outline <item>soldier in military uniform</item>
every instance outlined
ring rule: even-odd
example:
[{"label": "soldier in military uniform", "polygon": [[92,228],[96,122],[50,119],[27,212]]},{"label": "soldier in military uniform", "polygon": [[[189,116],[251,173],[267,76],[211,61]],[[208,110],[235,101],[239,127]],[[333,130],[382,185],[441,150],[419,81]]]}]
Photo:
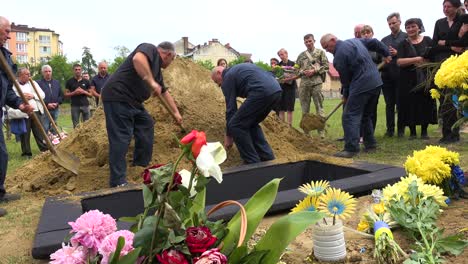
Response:
[{"label": "soldier in military uniform", "polygon": [[[307,49],[305,52],[300,53],[296,61],[300,68],[300,74],[301,80],[299,92],[299,97],[303,114],[310,112],[310,109],[311,97],[316,109],[316,113],[324,118],[323,103],[322,84],[325,80],[326,74],[329,69],[329,63],[324,51],[314,47],[315,40],[313,34],[308,34],[304,36],[304,43]],[[322,138],[324,137],[324,131],[319,129],[319,133]]]}]

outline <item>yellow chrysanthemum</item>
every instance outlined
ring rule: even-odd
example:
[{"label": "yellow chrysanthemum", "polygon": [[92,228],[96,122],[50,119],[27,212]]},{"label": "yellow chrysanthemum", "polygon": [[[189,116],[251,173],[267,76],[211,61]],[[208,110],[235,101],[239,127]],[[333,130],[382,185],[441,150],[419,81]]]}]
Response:
[{"label": "yellow chrysanthemum", "polygon": [[465,88],[468,77],[468,69],[467,71],[468,63],[468,53],[464,52],[463,54],[459,56],[455,55],[450,57],[442,63],[440,68],[437,72],[434,79],[435,83],[439,88],[444,89],[448,88],[451,89],[456,89]]},{"label": "yellow chrysanthemum", "polygon": [[357,227],[357,230],[363,232],[368,232],[370,230],[370,226],[368,222],[362,219],[359,223]]},{"label": "yellow chrysanthemum", "polygon": [[462,102],[468,99],[468,95],[461,95],[458,99],[458,101]]},{"label": "yellow chrysanthemum", "polygon": [[404,165],[406,171],[410,174],[414,174],[421,178],[426,183],[439,185],[446,179],[451,178],[451,167],[454,165],[459,165],[459,154],[455,152],[449,151],[445,148],[434,146],[428,146],[423,150],[413,152],[413,156],[408,157]]},{"label": "yellow chrysanthemum", "polygon": [[441,96],[438,90],[436,89],[430,89],[430,94],[433,99],[440,99],[440,95]]},{"label": "yellow chrysanthemum", "polygon": [[321,195],[319,198],[319,205],[318,207],[319,211],[324,212],[328,215],[334,217],[332,216],[337,216],[342,219],[345,219],[351,215],[355,211],[356,201],[353,196],[346,192],[333,188],[329,188],[326,193]]},{"label": "yellow chrysanthemum", "polygon": [[325,180],[320,180],[322,181],[313,181],[310,183],[304,184],[297,189],[308,196],[318,196],[322,194],[329,186],[329,182]]},{"label": "yellow chrysanthemum", "polygon": [[381,203],[377,203],[372,205],[372,210],[373,208],[374,213],[379,214],[383,214],[385,211],[385,207],[383,202],[379,202]]},{"label": "yellow chrysanthemum", "polygon": [[301,201],[293,208],[291,210],[290,214],[299,212],[304,211],[317,211],[318,201],[318,197],[311,196],[307,196]]},{"label": "yellow chrysanthemum", "polygon": [[415,180],[418,186],[418,191],[423,194],[423,199],[426,199],[428,197],[433,197],[436,202],[441,206],[446,206],[446,202],[445,202],[447,198],[444,194],[442,189],[434,185],[429,184],[425,184],[420,178],[413,174],[411,174],[407,177],[403,178],[398,182],[392,185],[389,185],[382,190],[385,204],[387,207],[389,203],[394,200],[398,200],[402,198],[406,201],[409,199],[408,194],[408,186]]}]

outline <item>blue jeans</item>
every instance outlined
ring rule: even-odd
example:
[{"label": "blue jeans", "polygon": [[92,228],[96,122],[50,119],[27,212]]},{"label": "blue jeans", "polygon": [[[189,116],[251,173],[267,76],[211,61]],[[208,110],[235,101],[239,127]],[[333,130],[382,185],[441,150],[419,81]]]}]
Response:
[{"label": "blue jeans", "polygon": [[[42,121],[44,129],[46,132],[47,134],[50,130],[51,133],[58,133],[60,132],[53,130],[55,129],[51,129],[51,123],[47,114],[48,113],[44,113],[43,116]],[[49,108],[49,112],[52,117],[53,120],[58,127],[57,120],[60,112],[58,106],[57,108],[50,110]]]},{"label": "blue jeans", "polygon": [[90,118],[90,111],[89,106],[71,106],[71,113],[73,126],[74,128],[79,124],[80,120],[80,113],[82,117],[82,122],[84,122]]},{"label": "blue jeans", "polygon": [[108,135],[109,147],[110,186],[113,187],[127,183],[126,178],[126,156],[131,139],[135,137],[135,147],[133,157],[133,165],[142,166],[147,166],[151,160],[152,156],[154,137],[154,126],[155,122],[152,117],[144,108],[136,108],[129,104],[124,102],[103,102],[104,109],[106,120],[106,126]]},{"label": "blue jeans", "polygon": [[259,124],[261,122],[266,118],[273,108],[281,98],[281,93],[279,92],[267,97],[248,97],[228,123],[227,128],[228,135],[232,136],[241,156],[245,163],[256,163],[262,161],[266,161],[275,159],[272,149],[266,140]]},{"label": "blue jeans", "polygon": [[344,132],[345,145],[344,150],[350,152],[360,152],[359,141],[361,128],[364,141],[365,148],[372,148],[376,146],[376,141],[374,135],[374,129],[371,118],[376,105],[378,102],[378,98],[380,89],[373,90],[357,94],[350,95],[347,99],[342,117],[342,124]]}]

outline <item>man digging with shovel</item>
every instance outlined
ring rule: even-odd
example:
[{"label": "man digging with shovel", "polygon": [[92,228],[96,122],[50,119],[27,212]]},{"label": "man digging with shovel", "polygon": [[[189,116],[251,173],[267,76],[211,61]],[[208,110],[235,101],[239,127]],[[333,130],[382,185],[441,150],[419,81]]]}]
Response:
[{"label": "man digging with shovel", "polygon": [[[12,82],[10,82],[5,71],[0,66],[0,108],[6,105],[16,109],[20,109],[21,111],[29,114],[33,112],[33,107],[28,104],[22,103],[22,100],[15,93],[12,88]],[[8,158],[8,153],[7,151],[3,131],[0,135],[0,203],[19,199],[21,197],[17,194],[6,193],[4,184],[7,172]],[[9,21],[4,17],[0,16],[0,50],[7,60],[8,65],[11,69],[16,70],[16,65],[14,65],[11,59],[11,52],[6,49],[4,45],[9,38],[10,40],[9,34],[11,31],[11,26]],[[6,215],[6,210],[0,207],[0,216]],[[4,111],[0,111],[0,119],[2,116]]]},{"label": "man digging with shovel", "polygon": [[141,44],[128,56],[124,62],[108,80],[102,90],[101,97],[104,108],[109,144],[110,187],[126,186],[126,156],[131,139],[135,136],[135,148],[133,158],[133,165],[140,166],[147,166],[151,160],[152,156],[154,137],[154,119],[145,109],[142,103],[152,95],[160,98],[163,105],[170,113],[178,124],[182,124],[182,118],[174,101],[164,84],[161,70],[169,66],[176,56],[173,44],[169,42],[162,42],[157,47],[152,44],[146,43]]}]

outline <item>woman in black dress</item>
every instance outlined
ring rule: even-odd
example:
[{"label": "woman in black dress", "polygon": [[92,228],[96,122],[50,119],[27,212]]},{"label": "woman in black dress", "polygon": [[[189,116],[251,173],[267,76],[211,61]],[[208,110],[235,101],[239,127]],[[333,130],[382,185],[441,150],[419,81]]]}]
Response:
[{"label": "woman in black dress", "polygon": [[[463,22],[460,21],[460,16],[457,11],[461,4],[460,0],[443,0],[443,11],[446,17],[437,20],[434,28],[432,53],[434,54],[434,62],[442,62],[452,55],[463,53],[464,48],[460,47],[446,45],[452,41],[460,40],[458,35]],[[438,141],[441,143],[449,143],[458,142],[460,139],[459,128],[452,129],[453,124],[457,121],[457,110],[454,106],[452,101],[450,98],[446,99],[443,95],[440,100],[440,105],[439,114],[442,119],[442,138]],[[442,43],[441,40],[447,41]]]},{"label": "woman in black dress", "polygon": [[408,126],[410,129],[410,135],[409,139],[416,139],[416,126],[421,125],[421,139],[428,139],[427,129],[429,124],[437,124],[437,112],[435,100],[431,98],[429,91],[425,90],[424,87],[420,88],[416,88],[416,86],[427,79],[423,70],[415,67],[427,61],[424,57],[425,53],[431,45],[432,41],[430,37],[419,35],[425,31],[421,20],[417,18],[412,18],[405,21],[405,29],[409,37],[398,46],[398,56],[397,63],[400,67],[400,76],[398,92],[399,96],[398,115],[398,136],[403,136],[405,127]]}]

